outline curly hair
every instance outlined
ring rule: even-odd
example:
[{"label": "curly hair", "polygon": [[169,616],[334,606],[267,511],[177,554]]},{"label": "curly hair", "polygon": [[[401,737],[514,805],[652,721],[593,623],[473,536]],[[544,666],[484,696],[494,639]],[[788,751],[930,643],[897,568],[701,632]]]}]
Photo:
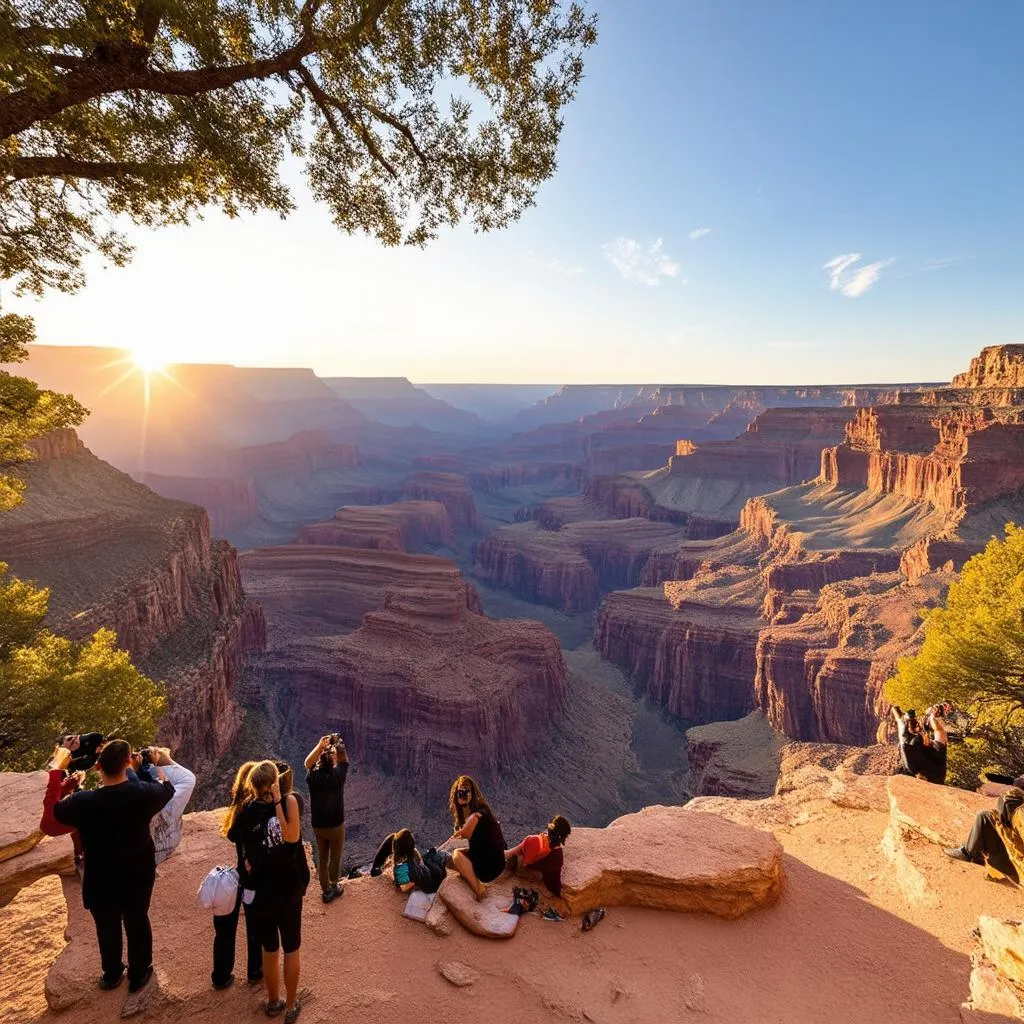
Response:
[{"label": "curly hair", "polygon": [[[461,775],[452,784],[449,796],[449,807],[456,830],[462,827],[468,817],[477,812],[494,815],[490,807],[475,781],[467,775]],[[457,801],[456,795],[459,789],[470,789],[470,798],[468,806],[464,808]]]}]

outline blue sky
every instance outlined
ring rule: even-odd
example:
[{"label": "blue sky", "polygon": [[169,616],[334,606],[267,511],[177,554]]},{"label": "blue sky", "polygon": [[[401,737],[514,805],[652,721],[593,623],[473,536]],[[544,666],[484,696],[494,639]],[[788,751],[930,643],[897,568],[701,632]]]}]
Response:
[{"label": "blue sky", "polygon": [[1024,340],[1024,68],[1020,59],[1024,6],[1011,0],[832,3],[807,0],[609,0],[589,5],[600,13],[600,42],[591,53],[579,98],[568,112],[558,172],[521,223],[497,235],[450,234],[424,252],[381,249],[370,241],[338,235],[325,211],[300,194],[301,210],[284,224],[269,216],[133,235],[138,254],[128,270],[96,270],[82,294],[17,304],[38,316],[41,340],[153,347],[170,359],[309,366],[324,374],[404,375],[419,381],[810,383],[949,379],[984,345]]}]

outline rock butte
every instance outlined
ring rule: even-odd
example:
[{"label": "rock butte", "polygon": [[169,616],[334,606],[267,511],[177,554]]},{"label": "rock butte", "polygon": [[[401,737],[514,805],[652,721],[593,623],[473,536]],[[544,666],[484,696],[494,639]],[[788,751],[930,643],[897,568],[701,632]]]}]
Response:
[{"label": "rock butte", "polygon": [[598,613],[594,642],[603,655],[624,669],[668,710],[700,722],[736,717],[759,707],[773,727],[802,740],[870,744],[886,723],[881,688],[899,657],[914,652],[922,637],[919,610],[940,602],[955,570],[1007,521],[1020,517],[1019,491],[1024,482],[1024,390],[1017,387],[1024,346],[987,349],[950,388],[891,393],[888,404],[852,411],[842,443],[822,450],[819,478],[746,501],[737,533],[706,541],[684,540],[654,553],[641,574],[645,587],[608,595]]},{"label": "rock butte", "polygon": [[281,644],[273,642],[265,667],[268,683],[291,704],[290,724],[304,734],[315,734],[323,722],[331,722],[345,736],[350,755],[405,780],[407,788],[437,797],[445,795],[452,778],[466,772],[486,781],[528,759],[549,742],[552,728],[561,718],[566,696],[565,667],[558,639],[539,622],[487,619],[467,598],[474,593],[450,562],[451,572],[400,576],[383,593],[383,609],[366,613],[358,630],[347,636],[299,637]]},{"label": "rock butte", "polygon": [[197,771],[216,762],[235,740],[240,716],[232,694],[247,657],[265,645],[265,627],[261,609],[243,594],[235,549],[224,541],[210,541],[208,514],[201,508],[161,497],[92,455],[70,429],[53,433],[34,445],[38,459],[17,469],[28,484],[23,504],[3,516],[3,557],[17,576],[51,588],[49,625],[72,638],[84,638],[102,627],[111,628],[142,670],[169,683],[171,707],[160,723],[160,739],[173,747],[188,749]]},{"label": "rock butte", "polygon": [[423,471],[411,475],[404,481],[403,492],[405,499],[438,502],[446,508],[453,527],[474,531],[481,529],[481,522],[466,478],[457,474],[449,473]]},{"label": "rock butte", "polygon": [[369,506],[348,506],[338,509],[332,521],[303,525],[295,541],[300,544],[327,545],[397,551],[417,551],[429,547],[449,546],[453,539],[452,523],[444,505],[435,501],[406,501],[387,505]]}]

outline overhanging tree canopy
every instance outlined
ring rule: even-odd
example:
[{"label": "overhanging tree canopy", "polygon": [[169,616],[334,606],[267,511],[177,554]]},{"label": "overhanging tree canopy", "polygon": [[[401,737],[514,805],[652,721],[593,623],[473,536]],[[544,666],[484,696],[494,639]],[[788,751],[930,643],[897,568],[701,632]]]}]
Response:
[{"label": "overhanging tree canopy", "polygon": [[303,157],[310,187],[344,231],[364,231],[386,244],[424,244],[443,226],[467,220],[483,231],[508,225],[532,203],[538,186],[553,173],[563,111],[583,76],[582,54],[596,39],[595,21],[579,5],[545,0],[105,0],[0,0],[0,275],[24,291],[73,290],[82,285],[82,258],[93,249],[120,265],[130,254],[125,239],[113,228],[110,213],[147,225],[182,223],[211,204],[230,214],[263,208],[286,214],[293,201],[279,173],[286,152]]}]

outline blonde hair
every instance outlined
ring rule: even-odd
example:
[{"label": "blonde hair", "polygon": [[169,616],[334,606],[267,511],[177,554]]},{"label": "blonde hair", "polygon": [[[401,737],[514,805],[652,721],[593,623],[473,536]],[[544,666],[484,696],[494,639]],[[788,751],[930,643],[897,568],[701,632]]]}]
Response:
[{"label": "blonde hair", "polygon": [[279,771],[274,761],[266,760],[254,764],[246,780],[247,797],[251,800],[261,799],[279,778]]},{"label": "blonde hair", "polygon": [[235,775],[230,791],[231,801],[221,827],[221,834],[226,837],[243,807],[249,800],[247,784],[249,775],[258,762],[252,761],[247,761],[240,766]]}]

